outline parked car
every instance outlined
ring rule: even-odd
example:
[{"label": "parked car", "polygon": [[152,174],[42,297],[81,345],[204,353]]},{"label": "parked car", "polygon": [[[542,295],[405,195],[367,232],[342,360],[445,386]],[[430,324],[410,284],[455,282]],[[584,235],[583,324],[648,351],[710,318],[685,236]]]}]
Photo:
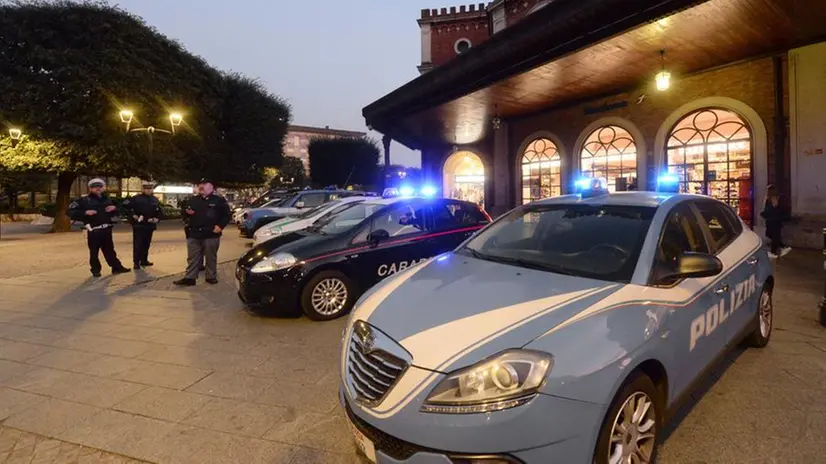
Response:
[{"label": "parked car", "polygon": [[[369,290],[356,304],[345,331],[341,362],[340,399],[359,449],[372,462],[598,463],[632,462],[650,464],[656,460],[658,434],[704,374],[730,349],[744,340],[756,348],[768,345],[773,325],[773,271],[761,239],[725,204],[704,196],[629,192],[591,196],[571,195],[530,203],[507,213],[453,251],[395,275]],[[287,262],[283,256],[273,262]]]},{"label": "parked car", "polygon": [[254,309],[284,313],[302,312],[314,320],[331,320],[347,314],[359,295],[381,280],[455,247],[490,222],[490,218],[477,204],[449,199],[411,198],[375,198],[349,205],[341,211],[315,223],[311,228],[279,236],[255,246],[238,261],[235,275],[240,299]]},{"label": "parked car", "polygon": [[340,198],[352,196],[364,196],[366,192],[361,192],[342,190],[304,190],[270,207],[257,208],[248,210],[242,215],[239,227],[241,235],[246,238],[253,238],[254,234],[260,227],[283,218],[296,215],[308,208],[312,208]]},{"label": "parked car", "polygon": [[312,226],[316,221],[322,220],[327,216],[333,215],[348,207],[350,204],[364,201],[370,197],[356,196],[337,199],[304,211],[297,215],[281,219],[261,227],[254,234],[254,246],[276,237],[308,228]]}]

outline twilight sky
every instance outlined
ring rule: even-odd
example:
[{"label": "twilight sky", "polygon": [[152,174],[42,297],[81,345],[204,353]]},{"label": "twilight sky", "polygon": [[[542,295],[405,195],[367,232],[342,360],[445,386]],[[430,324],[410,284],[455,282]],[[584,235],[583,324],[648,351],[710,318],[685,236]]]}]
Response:
[{"label": "twilight sky", "polygon": [[[166,36],[179,41],[192,53],[201,56],[218,69],[235,71],[258,78],[274,93],[288,100],[292,107],[294,124],[366,131],[361,111],[363,107],[417,76],[420,59],[420,33],[416,21],[422,8],[449,6],[454,3],[437,0],[151,0],[111,0],[112,3],[140,16]],[[391,161],[395,164],[419,166],[420,154],[395,143],[391,148]],[[380,133],[370,133],[374,137],[380,141]]]}]

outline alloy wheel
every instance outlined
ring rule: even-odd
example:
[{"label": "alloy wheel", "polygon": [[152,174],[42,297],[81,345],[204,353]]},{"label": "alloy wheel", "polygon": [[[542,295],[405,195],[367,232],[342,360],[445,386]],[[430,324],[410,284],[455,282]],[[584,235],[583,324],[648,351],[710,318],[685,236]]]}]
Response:
[{"label": "alloy wheel", "polygon": [[759,323],[761,336],[767,339],[772,329],[773,315],[773,306],[770,292],[764,291],[761,295],[759,309]]},{"label": "alloy wheel", "polygon": [[343,281],[337,278],[327,278],[319,282],[313,289],[311,296],[311,303],[314,310],[320,314],[326,316],[331,316],[341,312],[344,308],[347,301],[348,295],[347,287]]},{"label": "alloy wheel", "polygon": [[656,412],[652,399],[646,394],[642,392],[636,392],[628,397],[623,405],[619,410],[613,424],[608,452],[608,464],[650,464],[656,443]]}]

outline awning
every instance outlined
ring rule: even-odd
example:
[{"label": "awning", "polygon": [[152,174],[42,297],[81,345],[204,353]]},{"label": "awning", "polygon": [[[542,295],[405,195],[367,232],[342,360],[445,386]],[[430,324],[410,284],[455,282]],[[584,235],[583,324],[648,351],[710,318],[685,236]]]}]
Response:
[{"label": "awning", "polygon": [[430,146],[476,143],[490,135],[492,117],[511,118],[637,88],[650,83],[661,65],[660,50],[665,50],[665,64],[678,83],[679,77],[746,59],[778,52],[826,39],[826,2],[817,0],[557,0],[450,62],[423,75],[364,108],[363,114],[369,126],[414,149]]}]

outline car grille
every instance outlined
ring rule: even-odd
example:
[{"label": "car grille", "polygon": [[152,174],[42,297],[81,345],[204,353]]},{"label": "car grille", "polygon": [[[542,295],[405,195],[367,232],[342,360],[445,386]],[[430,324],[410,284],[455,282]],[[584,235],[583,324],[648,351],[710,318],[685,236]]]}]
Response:
[{"label": "car grille", "polygon": [[365,436],[373,442],[377,451],[379,451],[392,458],[399,461],[405,461],[411,458],[415,454],[419,452],[431,452],[433,450],[404,441],[387,434],[369,424],[354,415],[349,405],[346,405],[346,411],[351,421]]},{"label": "car grille", "polygon": [[350,340],[348,358],[348,374],[350,383],[357,393],[356,399],[362,403],[371,405],[378,404],[389,391],[407,367],[407,362],[384,351],[378,350],[365,349],[364,344],[358,335],[354,332]]}]

